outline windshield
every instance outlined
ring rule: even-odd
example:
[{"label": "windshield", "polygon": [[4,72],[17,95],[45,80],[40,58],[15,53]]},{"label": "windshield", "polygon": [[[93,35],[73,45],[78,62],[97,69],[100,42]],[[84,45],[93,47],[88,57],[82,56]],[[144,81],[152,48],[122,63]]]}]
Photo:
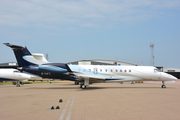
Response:
[{"label": "windshield", "polygon": [[154,69],[155,74],[157,72],[162,72],[158,69]]}]

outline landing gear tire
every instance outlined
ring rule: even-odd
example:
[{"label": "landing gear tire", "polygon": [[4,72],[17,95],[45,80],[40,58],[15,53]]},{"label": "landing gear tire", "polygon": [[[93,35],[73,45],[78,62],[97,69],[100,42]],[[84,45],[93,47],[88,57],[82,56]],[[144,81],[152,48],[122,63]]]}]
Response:
[{"label": "landing gear tire", "polygon": [[82,84],[81,83],[80,88],[82,88]]},{"label": "landing gear tire", "polygon": [[164,85],[162,85],[161,88],[166,88],[166,86]]},{"label": "landing gear tire", "polygon": [[86,87],[86,85],[82,85],[82,89],[85,89]]},{"label": "landing gear tire", "polygon": [[22,81],[19,83],[22,85],[24,85]]},{"label": "landing gear tire", "polygon": [[12,82],[14,86],[15,84],[16,86],[16,82]]},{"label": "landing gear tire", "polygon": [[16,87],[20,87],[19,83],[18,85],[17,83]]},{"label": "landing gear tire", "polygon": [[77,81],[75,81],[75,85],[78,85],[80,83]]}]

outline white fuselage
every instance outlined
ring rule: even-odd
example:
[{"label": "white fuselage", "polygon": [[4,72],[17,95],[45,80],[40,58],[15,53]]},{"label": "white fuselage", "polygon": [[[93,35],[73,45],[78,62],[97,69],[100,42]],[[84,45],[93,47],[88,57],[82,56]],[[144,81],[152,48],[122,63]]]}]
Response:
[{"label": "white fuselage", "polygon": [[69,67],[75,75],[82,79],[87,78],[101,79],[105,81],[103,82],[124,82],[141,80],[146,81],[172,81],[177,80],[177,78],[173,76],[163,72],[158,71],[158,69],[154,67],[150,66],[115,66],[97,65],[68,65]]},{"label": "white fuselage", "polygon": [[13,69],[0,69],[0,81],[19,81],[31,79],[31,76],[27,74],[23,73],[22,74],[19,70]]}]

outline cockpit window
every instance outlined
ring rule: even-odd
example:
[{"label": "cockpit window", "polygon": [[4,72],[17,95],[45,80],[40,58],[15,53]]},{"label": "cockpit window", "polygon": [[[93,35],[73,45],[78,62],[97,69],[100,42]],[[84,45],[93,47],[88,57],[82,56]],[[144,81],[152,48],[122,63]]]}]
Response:
[{"label": "cockpit window", "polygon": [[154,69],[155,74],[156,73],[161,71],[157,69]]}]

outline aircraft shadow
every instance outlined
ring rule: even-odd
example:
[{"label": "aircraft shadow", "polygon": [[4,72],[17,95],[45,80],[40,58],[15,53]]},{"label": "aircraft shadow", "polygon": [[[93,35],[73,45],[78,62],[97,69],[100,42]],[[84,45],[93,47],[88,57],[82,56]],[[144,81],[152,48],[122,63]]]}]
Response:
[{"label": "aircraft shadow", "polygon": [[[61,86],[57,87],[31,87],[26,89],[75,89],[79,91],[95,90],[102,89],[120,89],[118,90],[125,89],[163,89],[160,87],[121,87],[123,86],[119,87],[93,87],[89,86],[91,87],[85,89],[81,89],[79,86],[71,87],[64,87]],[[168,88],[164,88],[167,89],[173,89],[173,87],[166,87]]]},{"label": "aircraft shadow", "polygon": [[157,87],[124,87],[120,86],[122,87],[90,87],[84,90],[88,90],[99,89],[160,89]]}]

